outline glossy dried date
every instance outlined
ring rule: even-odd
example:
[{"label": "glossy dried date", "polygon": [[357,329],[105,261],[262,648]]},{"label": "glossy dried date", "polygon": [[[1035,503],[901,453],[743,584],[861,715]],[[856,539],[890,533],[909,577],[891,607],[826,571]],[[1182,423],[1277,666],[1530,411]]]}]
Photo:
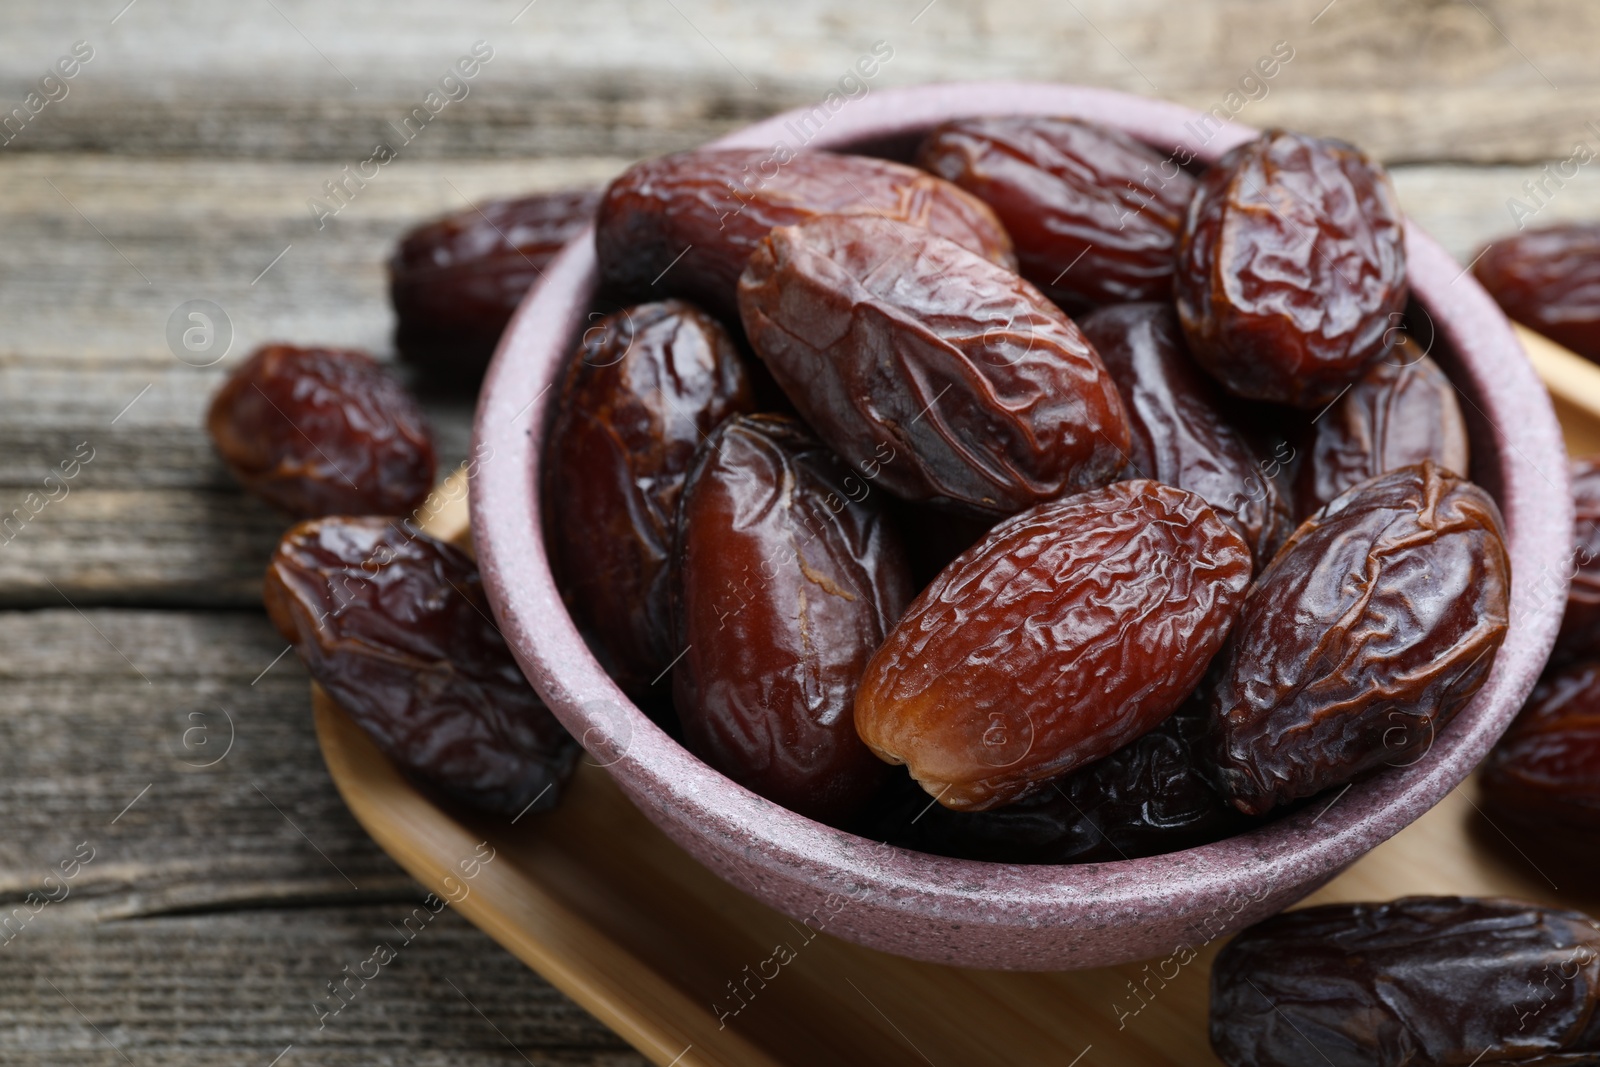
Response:
[{"label": "glossy dried date", "polygon": [[1269,464],[1262,464],[1246,435],[1224,414],[1227,398],[1194,364],[1186,348],[1177,318],[1169,304],[1141,303],[1104,308],[1081,319],[1078,323],[1119,388],[1132,432],[1128,455],[1132,476],[1148,478],[1196,493],[1238,530],[1250,546],[1258,567],[1263,566],[1292,529],[1292,517]]},{"label": "glossy dried date", "polygon": [[1416,762],[1486,678],[1507,629],[1510,568],[1499,510],[1484,490],[1427,461],[1361,483],[1301,525],[1257,579],[1215,671],[1211,696],[1213,757],[1219,787],[1242,812],[1259,815],[1279,804],[1349,782],[1367,770]]},{"label": "glossy dried date", "polygon": [[403,235],[388,264],[390,298],[397,317],[395,340],[400,354],[432,381],[446,386],[475,388],[513,311],[563,246],[592,221],[599,201],[598,190],[570,190],[488,202],[426,223]]},{"label": "glossy dried date", "polygon": [[1392,344],[1391,328],[1405,311],[1408,293],[1403,218],[1388,175],[1362,152],[1342,142],[1274,131],[1234,149],[1205,173],[1187,214],[1174,281],[1175,299],[1192,352],[1205,369],[1239,396],[1313,408],[1329,403]]},{"label": "glossy dried date", "polygon": [[1421,355],[1402,363],[1399,347],[1377,362],[1314,422],[1297,486],[1298,514],[1308,516],[1354,485],[1394,469],[1428,460],[1464,477],[1469,469],[1469,441],[1454,387],[1433,359]]},{"label": "glossy dried date", "polygon": [[1585,660],[1548,673],[1535,688],[1517,718],[1486,759],[1481,780],[1485,803],[1496,812],[1539,828],[1557,824],[1591,831],[1600,830],[1600,661]]},{"label": "glossy dried date", "polygon": [[1600,457],[1586,457],[1571,461],[1569,469],[1571,489],[1575,506],[1574,555],[1571,567],[1571,580],[1555,652],[1556,659],[1571,659],[1577,657],[1600,657]]},{"label": "glossy dried date", "polygon": [[1328,1064],[1334,1067],[1420,1067],[1446,1064],[1552,1066],[1594,1064],[1600,1056],[1600,926],[1581,913],[1503,899],[1409,897],[1382,904],[1335,904],[1284,913],[1246,930],[1224,948],[1212,966],[1210,1032],[1213,1049],[1228,1067]]},{"label": "glossy dried date", "polygon": [[914,602],[867,667],[856,702],[856,725],[863,739],[883,760],[907,764],[913,777],[945,806],[963,811],[994,808],[1047,788],[1049,780],[1101,759],[1159,724],[1188,697],[1226,636],[1250,579],[1252,561],[1244,539],[1195,494],[1147,480],[1135,479],[1032,508],[996,526],[983,542],[959,556]]},{"label": "glossy dried date", "polygon": [[740,149],[713,149],[667,156],[633,166],[607,188],[599,212],[596,243],[602,280],[627,295],[680,295],[732,320],[738,315],[734,288],[751,252],[771,229],[825,214],[861,214],[938,232],[1006,268],[1016,267],[1010,240],[988,206],[950,183],[912,167],[874,158],[817,151],[799,152]]},{"label": "glossy dried date", "polygon": [[1034,116],[993,116],[957,120],[936,128],[918,149],[917,164],[969,191],[991,206],[1013,240],[1021,273],[1061,306],[1074,313],[1107,304],[1170,299],[1178,235],[1196,180],[1173,161],[1120,131],[1074,119]]},{"label": "glossy dried date", "polygon": [[273,556],[264,583],[264,601],[272,621],[304,661],[310,674],[401,769],[476,807],[507,815],[553,807],[579,750],[524,678],[493,622],[477,568],[464,553],[396,521],[377,517],[334,517],[300,523],[286,533]]},{"label": "glossy dried date", "polygon": [[1119,473],[1129,443],[1127,420],[1114,383],[1079,329],[1027,281],[944,238],[873,217],[828,216],[773,231],[758,247],[738,285],[741,315],[749,341],[799,411],[831,447],[852,463],[882,462],[881,482],[903,498],[956,505],[977,514],[999,515],[1107,482]]},{"label": "glossy dried date", "polygon": [[873,481],[850,470],[792,418],[735,415],[702,445],[682,493],[674,584],[681,655],[673,675],[675,702],[690,749],[730,778],[789,809],[830,823],[847,819],[872,795],[887,772],[856,736],[853,705],[862,670],[913,593],[903,548],[879,507]]},{"label": "glossy dried date", "polygon": [[678,499],[697,446],[725,417],[754,409],[749,383],[734,343],[718,322],[684,302],[669,301],[626,308],[588,328],[566,371],[550,432],[546,463],[545,504],[554,567],[567,607],[599,645],[619,686],[639,700],[678,654],[671,640],[669,567]]},{"label": "glossy dried date", "polygon": [[336,514],[408,515],[425,501],[434,483],[436,460],[432,440],[418,404],[375,360],[361,351],[270,345],[260,348],[231,374],[210,404],[206,426],[224,462],[247,490],[298,519]]},{"label": "glossy dried date", "polygon": [[1508,316],[1591,360],[1600,361],[1600,223],[1562,225],[1527,231],[1493,242],[1475,262],[1474,274]]}]

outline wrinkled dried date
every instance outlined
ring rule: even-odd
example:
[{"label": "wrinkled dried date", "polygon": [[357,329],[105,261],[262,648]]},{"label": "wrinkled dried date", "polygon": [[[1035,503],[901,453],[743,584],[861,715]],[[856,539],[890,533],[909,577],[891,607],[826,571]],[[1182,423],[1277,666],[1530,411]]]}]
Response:
[{"label": "wrinkled dried date", "polygon": [[1415,763],[1487,676],[1507,627],[1510,572],[1499,510],[1485,491],[1428,461],[1363,482],[1301,525],[1257,579],[1214,674],[1211,698],[1214,764],[1219,787],[1243,813],[1260,814],[1281,803],[1342,784],[1375,767]]},{"label": "wrinkled dried date", "polygon": [[390,295],[397,318],[395,341],[401,355],[436,383],[458,387],[476,387],[503,330],[521,300],[562,247],[592,220],[600,197],[597,190],[571,190],[489,202],[426,223],[404,234],[388,264]]},{"label": "wrinkled dried date", "polygon": [[1563,225],[1527,231],[1496,241],[1475,261],[1474,274],[1508,316],[1591,360],[1600,361],[1600,223]]},{"label": "wrinkled dried date", "polygon": [[431,438],[417,402],[373,358],[359,351],[271,345],[262,347],[232,373],[210,405],[206,426],[225,464],[246,489],[298,519],[333,514],[408,515],[425,501],[434,482],[436,459]]},{"label": "wrinkled dried date", "polygon": [[1304,464],[1299,471],[1298,515],[1309,516],[1346,490],[1363,481],[1398,468],[1430,460],[1449,471],[1465,476],[1469,466],[1469,444],[1455,389],[1437,363],[1423,355],[1401,363],[1398,349],[1378,361],[1313,424]]},{"label": "wrinkled dried date", "polygon": [[1114,383],[1079,329],[1025,280],[944,238],[872,217],[828,216],[773,231],[758,247],[738,285],[741,315],[752,346],[802,414],[830,446],[854,464],[881,463],[881,483],[906,499],[955,504],[976,513],[1004,514],[1115,478],[1128,446],[1128,423]]},{"label": "wrinkled dried date", "polygon": [[1600,657],[1600,456],[1572,460],[1570,467],[1570,479],[1575,508],[1575,542],[1570,585],[1556,648],[1556,658]]},{"label": "wrinkled dried date", "polygon": [[860,214],[925,228],[947,237],[1007,268],[1016,266],[1010,240],[988,206],[953,185],[915,168],[874,158],[817,151],[797,153],[742,149],[716,149],[667,156],[633,166],[608,187],[599,211],[596,244],[602,280],[630,295],[681,295],[733,321],[737,316],[735,286],[751,252],[771,229],[824,214]]},{"label": "wrinkled dried date", "polygon": [[912,595],[904,551],[873,497],[877,488],[867,476],[852,472],[793,419],[769,416],[734,416],[704,442],[683,488],[674,584],[681,655],[673,674],[675,701],[690,749],[727,776],[789,809],[832,823],[848,818],[873,794],[887,771],[855,734],[853,705],[862,670]]},{"label": "wrinkled dried date", "polygon": [[870,662],[856,701],[856,724],[864,741],[886,761],[907,764],[913,777],[945,807],[984,811],[1046,788],[1049,780],[1102,758],[1158,725],[1188,697],[1226,635],[1249,582],[1252,558],[1242,537],[1195,494],[1147,480],[1127,481],[1036,507],[997,525],[984,540],[958,558],[919,596]]},{"label": "wrinkled dried date", "polygon": [[1419,1067],[1449,1064],[1548,1066],[1594,1064],[1600,1056],[1600,927],[1580,913],[1502,899],[1410,897],[1383,904],[1335,904],[1285,913],[1244,931],[1222,950],[1212,968],[1210,1026],[1212,1048],[1229,1067],[1278,1067],[1327,1063],[1335,1067]]},{"label": "wrinkled dried date", "polygon": [[1175,314],[1167,303],[1140,303],[1104,308],[1081,319],[1079,324],[1120,389],[1132,434],[1128,455],[1132,473],[1197,493],[1242,534],[1252,550],[1258,566],[1263,566],[1292,529],[1292,519],[1270,465],[1263,465],[1245,434],[1224,414],[1226,399],[1190,358]]},{"label": "wrinkled dried date", "polygon": [[1490,809],[1534,826],[1564,825],[1593,831],[1600,828],[1600,662],[1586,660],[1549,673],[1537,685],[1515,721],[1488,756],[1482,774],[1483,797]]},{"label": "wrinkled dried date", "polygon": [[1387,173],[1360,151],[1342,142],[1276,131],[1233,149],[1204,175],[1186,216],[1174,281],[1177,306],[1193,354],[1214,377],[1240,396],[1308,407],[1326,405],[1392,343],[1391,329],[1405,309],[1408,294],[1403,219]]},{"label": "wrinkled dried date", "polygon": [[402,769],[475,806],[504,815],[551,808],[576,758],[577,747],[527,683],[493,623],[477,569],[463,552],[390,519],[335,517],[301,523],[286,533],[274,554],[264,584],[264,600],[272,621],[301,657],[312,677]]},{"label": "wrinkled dried date", "polygon": [[1072,119],[1034,116],[1003,116],[962,119],[937,127],[919,147],[917,164],[971,192],[992,207],[1014,242],[1021,273],[1072,313],[1107,304],[1170,299],[1178,233],[1196,180],[1174,162],[1118,130]]},{"label": "wrinkled dried date", "polygon": [[669,567],[679,493],[697,446],[726,416],[753,410],[749,382],[733,342],[717,321],[679,300],[626,308],[589,328],[568,367],[556,405],[547,454],[546,508],[553,560],[567,607],[602,647],[618,685],[638,699],[678,654],[671,641]]}]

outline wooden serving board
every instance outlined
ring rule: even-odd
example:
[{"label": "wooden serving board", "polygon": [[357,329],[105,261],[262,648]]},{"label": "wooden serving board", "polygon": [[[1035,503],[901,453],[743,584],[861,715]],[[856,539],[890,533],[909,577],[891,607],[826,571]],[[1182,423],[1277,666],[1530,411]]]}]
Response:
[{"label": "wooden serving board", "polygon": [[[317,731],[330,773],[353,814],[384,849],[421,882],[659,1065],[1018,1065],[1146,1067],[1216,1063],[1206,1037],[1209,962],[1219,946],[1175,946],[1173,956],[1107,969],[1047,974],[975,971],[909,961],[808,931],[712,875],[649,823],[596,765],[584,760],[559,810],[514,821],[444,809],[410,785],[336,705],[313,687]],[[1411,893],[1506,895],[1600,911],[1600,881],[1581,853],[1490,821],[1479,808],[1471,779],[1425,816],[1358,862],[1306,903],[1387,899]],[[1552,391],[1573,453],[1600,451],[1600,367],[1523,330],[1530,356]],[[467,533],[464,487],[455,479],[446,485],[456,504],[439,512],[429,532],[464,543]]]}]

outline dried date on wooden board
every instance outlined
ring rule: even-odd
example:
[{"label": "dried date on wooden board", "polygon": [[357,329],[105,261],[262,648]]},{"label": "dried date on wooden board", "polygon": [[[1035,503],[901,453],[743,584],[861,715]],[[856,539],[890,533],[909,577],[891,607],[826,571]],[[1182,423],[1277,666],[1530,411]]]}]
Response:
[{"label": "dried date on wooden board", "polygon": [[336,514],[409,515],[425,501],[435,481],[436,459],[431,436],[417,401],[369,355],[355,350],[294,347],[274,344],[260,348],[236,368],[213,399],[207,414],[206,427],[227,468],[250,492],[297,519]]},{"label": "dried date on wooden board", "polygon": [[1592,833],[1600,830],[1600,660],[1579,661],[1548,672],[1535,688],[1515,721],[1494,747],[1484,763],[1481,780],[1484,802],[1493,811],[1536,828],[1574,828]]},{"label": "dried date on wooden board", "polygon": [[750,343],[799,411],[828,444],[853,464],[881,463],[880,482],[905,499],[947,504],[974,514],[1001,515],[1112,480],[1126,461],[1128,423],[1115,385],[1083,333],[1027,281],[942,237],[876,217],[826,216],[774,230],[760,243],[739,283],[740,312]]},{"label": "dried date on wooden board", "polygon": [[554,807],[579,749],[528,684],[493,622],[476,565],[464,553],[397,520],[378,517],[333,517],[300,523],[285,534],[270,563],[263,588],[268,615],[304,661],[310,674],[403,771],[462,801],[491,812],[509,815]]},{"label": "dried date on wooden board", "polygon": [[916,168],[875,158],[818,151],[711,149],[660,157],[632,167],[609,186],[599,209],[596,244],[602,281],[634,298],[680,295],[731,321],[737,319],[736,283],[754,246],[774,227],[794,224],[822,214],[853,214],[880,218],[941,234],[1008,269],[1016,267],[1010,239],[988,206],[956,186]]},{"label": "dried date on wooden board", "polygon": [[856,725],[863,739],[884,760],[904,764],[925,790],[947,807],[971,812],[998,807],[1049,788],[1050,780],[1091,764],[1159,725],[1188,697],[1226,636],[1251,578],[1251,557],[1245,541],[1196,494],[1147,480],[1134,479],[1038,506],[997,525],[983,541],[957,558],[915,601],[868,665],[856,702]]},{"label": "dried date on wooden board", "polygon": [[1209,683],[1212,720],[1211,756],[1218,787],[1242,812],[1255,815],[1385,766],[1406,766],[1426,756],[1435,738],[1486,679],[1507,628],[1511,574],[1499,510],[1484,490],[1429,462],[1381,475],[1349,490],[1299,527],[1254,584]]},{"label": "dried date on wooden board", "polygon": [[848,468],[795,420],[773,416],[736,416],[724,422],[701,447],[682,493],[674,584],[681,655],[673,671],[674,697],[688,746],[702,759],[749,789],[803,815],[834,823],[848,819],[875,793],[887,771],[855,733],[854,702],[863,668],[913,594],[904,548],[879,505],[881,492],[872,480]]},{"label": "dried date on wooden board", "polygon": [[1229,400],[1195,364],[1188,352],[1175,312],[1169,304],[1149,302],[1102,308],[1078,322],[1119,388],[1130,425],[1129,475],[1152,479],[1197,493],[1246,539],[1260,568],[1292,530],[1292,516],[1269,463],[1263,463],[1249,439],[1225,413]]},{"label": "dried date on wooden board", "polygon": [[671,636],[669,568],[679,495],[697,447],[727,416],[754,410],[749,380],[733,340],[716,320],[686,303],[674,300],[626,308],[587,328],[567,368],[557,399],[546,454],[545,508],[553,564],[566,605],[599,649],[617,684],[636,699],[643,697],[677,654]]},{"label": "dried date on wooden board", "polygon": [[1554,656],[1558,660],[1591,657],[1600,658],[1600,457],[1583,457],[1571,461],[1569,471],[1571,488],[1575,505],[1574,556],[1571,565],[1571,580]]},{"label": "dried date on wooden board", "polygon": [[1525,231],[1491,243],[1475,262],[1473,273],[1508,316],[1577,353],[1600,362],[1600,223],[1562,225]]},{"label": "dried date on wooden board", "polygon": [[599,201],[599,190],[568,190],[491,201],[424,223],[402,236],[388,264],[390,298],[397,317],[395,342],[402,357],[417,367],[429,382],[460,389],[475,389],[513,312],[563,246],[592,221]]},{"label": "dried date on wooden board", "polygon": [[1336,904],[1284,913],[1243,931],[1216,957],[1211,976],[1210,1036],[1213,1049],[1228,1067],[1277,1067],[1325,1063],[1338,1067],[1418,1067],[1435,1064],[1522,1065],[1529,1067],[1592,1064],[1600,1060],[1600,929],[1588,915],[1511,900],[1410,896],[1384,904]]},{"label": "dried date on wooden board", "polygon": [[1021,273],[1072,314],[1108,304],[1170,299],[1178,236],[1196,180],[1173,161],[1118,130],[1075,119],[1037,116],[989,116],[956,120],[936,128],[919,147],[916,163],[975,195],[992,207],[1014,242]]},{"label": "dried date on wooden board", "polygon": [[1181,236],[1173,293],[1194,357],[1227,388],[1243,397],[1315,409],[1329,403],[1392,344],[1391,328],[1402,318],[1408,295],[1403,217],[1388,174],[1361,151],[1343,142],[1271,130],[1259,139],[1236,147],[1202,176]]}]

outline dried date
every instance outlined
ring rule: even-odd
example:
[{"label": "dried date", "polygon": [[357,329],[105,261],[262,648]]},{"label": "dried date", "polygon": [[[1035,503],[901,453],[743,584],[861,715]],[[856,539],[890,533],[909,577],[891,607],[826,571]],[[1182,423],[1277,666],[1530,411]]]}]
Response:
[{"label": "dried date", "polygon": [[1391,327],[1405,310],[1408,295],[1403,217],[1388,175],[1362,152],[1342,142],[1274,131],[1233,150],[1204,174],[1187,213],[1174,280],[1176,303],[1192,352],[1205,369],[1239,396],[1313,408],[1329,403],[1392,344]]},{"label": "dried date", "polygon": [[992,809],[1048,788],[1049,780],[1095,762],[1157,726],[1188,697],[1226,636],[1250,580],[1251,558],[1245,541],[1197,495],[1148,480],[1135,479],[1038,506],[997,525],[983,541],[956,559],[916,600],[869,663],[856,701],[856,725],[863,739],[883,760],[907,764],[913,777],[945,806],[963,811]]},{"label": "dried date", "polygon": [[1571,569],[1571,579],[1556,648],[1556,658],[1600,657],[1600,456],[1571,460],[1569,471],[1571,488],[1575,507],[1575,546]]},{"label": "dried date", "polygon": [[1415,763],[1486,678],[1507,629],[1510,568],[1499,510],[1485,491],[1428,461],[1358,484],[1299,527],[1255,582],[1218,664],[1210,698],[1214,770],[1219,788],[1242,812],[1253,814],[1352,780],[1370,769]]},{"label": "dried date", "polygon": [[567,369],[557,401],[546,458],[545,509],[551,537],[552,558],[566,605],[601,648],[616,681],[635,699],[641,698],[678,653],[671,640],[669,568],[679,495],[698,444],[728,416],[753,410],[750,386],[734,342],[716,320],[679,300],[625,308],[587,330]]},{"label": "dried date", "polygon": [[955,186],[916,168],[879,159],[819,151],[794,153],[743,149],[715,149],[672,155],[640,163],[620,176],[607,190],[599,210],[596,244],[602,280],[628,295],[680,295],[732,320],[738,315],[734,288],[750,254],[771,229],[824,214],[866,214],[941,234],[1007,268],[1016,267],[1010,240],[988,206]]},{"label": "dried date", "polygon": [[1212,967],[1210,1031],[1212,1048],[1228,1067],[1328,1064],[1334,1067],[1413,1067],[1480,1064],[1556,1067],[1600,1062],[1600,926],[1581,913],[1503,899],[1409,897],[1382,904],[1334,904],[1285,913],[1245,930],[1221,951]]},{"label": "dried date", "polygon": [[378,517],[333,517],[300,523],[286,533],[271,560],[264,584],[265,605],[275,626],[294,646],[312,677],[403,770],[476,807],[506,815],[553,807],[576,758],[577,747],[526,681],[493,622],[476,565],[461,551],[396,521]]},{"label": "dried date", "polygon": [[1483,768],[1482,785],[1484,800],[1493,811],[1538,828],[1556,824],[1591,831],[1600,829],[1600,662],[1588,659],[1548,673],[1537,685],[1515,721],[1488,756]]},{"label": "dried date", "polygon": [[772,231],[759,245],[738,285],[741,315],[749,341],[799,411],[830,446],[854,464],[882,461],[881,483],[905,499],[953,505],[977,514],[1003,515],[1055,497],[1106,483],[1118,474],[1129,443],[1127,419],[1114,383],[1079,329],[1028,282],[947,239],[873,217],[827,216]]},{"label": "dried date", "polygon": [[714,432],[699,451],[682,493],[674,583],[681,654],[673,673],[675,703],[690,750],[730,778],[793,811],[831,823],[847,819],[872,795],[887,772],[856,735],[853,708],[857,686],[867,661],[913,593],[904,550],[874,498],[876,485],[847,468],[792,418],[735,415]]},{"label": "dried date", "polygon": [[1475,262],[1474,274],[1508,316],[1590,360],[1600,361],[1600,224],[1569,224],[1526,231],[1492,243]]},{"label": "dried date", "polygon": [[403,235],[388,263],[390,297],[397,317],[395,341],[401,355],[433,383],[458,388],[476,388],[512,313],[562,247],[592,221],[600,197],[596,190],[570,190],[488,202],[423,224]]},{"label": "dried date", "polygon": [[969,191],[991,206],[1014,241],[1020,272],[1060,305],[1073,313],[1108,304],[1170,299],[1178,233],[1196,181],[1173,161],[1120,131],[1073,119],[1035,116],[993,116],[957,120],[936,128],[920,146],[917,164]]},{"label": "dried date", "polygon": [[1397,347],[1390,356],[1379,360],[1327,410],[1320,414],[1312,426],[1306,459],[1299,472],[1298,515],[1310,515],[1359,482],[1398,468],[1430,460],[1448,470],[1465,476],[1469,467],[1469,441],[1454,387],[1439,366],[1427,355],[1400,362]]},{"label": "dried date", "polygon": [[206,426],[224,463],[248,491],[298,519],[337,514],[407,515],[426,501],[435,477],[436,459],[432,440],[418,404],[374,359],[360,351],[271,345],[259,349],[233,372],[210,404]]},{"label": "dried date", "polygon": [[1292,528],[1292,518],[1270,464],[1262,464],[1246,435],[1223,413],[1227,402],[1216,385],[1193,364],[1175,314],[1167,303],[1141,303],[1102,308],[1078,322],[1120,390],[1130,427],[1129,463],[1133,474],[1197,493],[1240,532],[1250,546],[1258,567],[1264,565]]}]

